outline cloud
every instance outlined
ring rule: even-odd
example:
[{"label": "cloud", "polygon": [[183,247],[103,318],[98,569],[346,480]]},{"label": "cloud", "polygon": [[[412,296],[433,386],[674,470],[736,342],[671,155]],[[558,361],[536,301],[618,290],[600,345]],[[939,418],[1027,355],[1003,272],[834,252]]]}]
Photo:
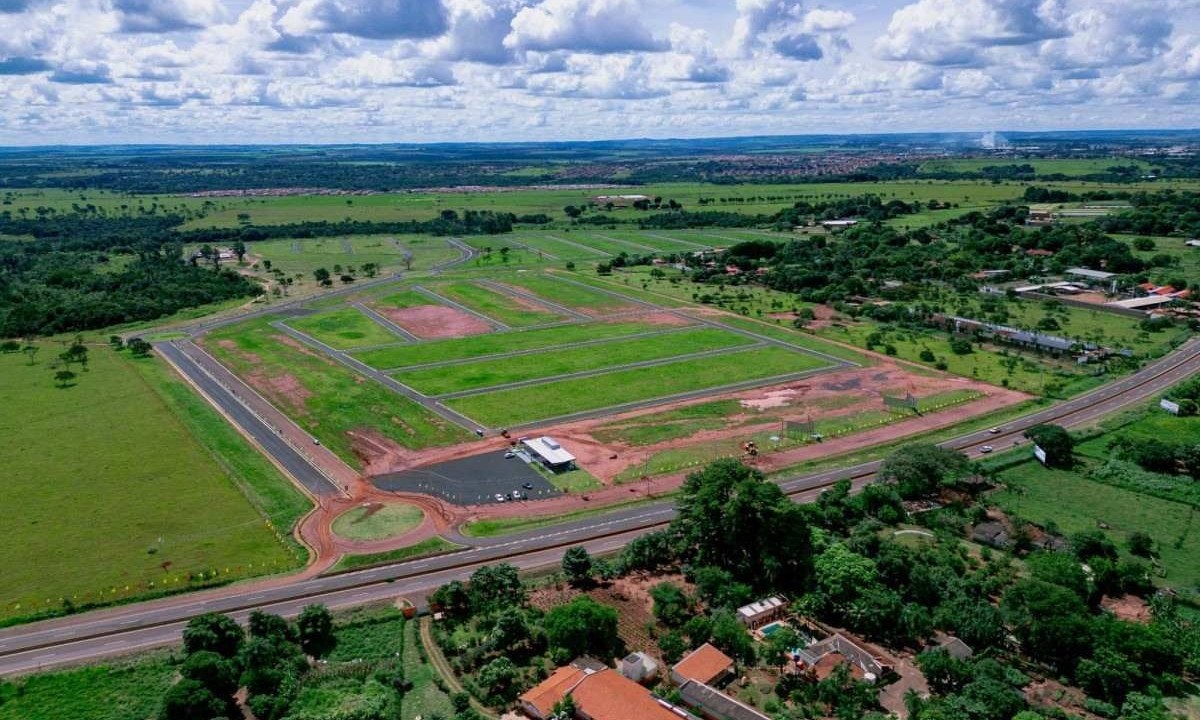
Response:
[{"label": "cloud", "polygon": [[337,65],[332,75],[339,83],[353,87],[374,86],[409,87],[429,88],[453,85],[458,83],[449,65],[441,62],[390,58],[367,52],[362,55],[344,60]]},{"label": "cloud", "polygon": [[440,36],[448,27],[447,9],[440,0],[301,0],[297,5],[289,9],[280,20],[280,25],[287,34],[300,36],[316,33],[340,33],[370,39],[422,39]]},{"label": "cloud", "polygon": [[709,42],[707,33],[702,30],[690,28],[673,22],[669,32],[669,41],[672,51],[671,56],[667,62],[669,79],[698,83],[719,83],[727,81],[731,74],[729,69],[719,58]]},{"label": "cloud", "polygon": [[52,66],[46,60],[38,58],[18,56],[0,59],[0,76],[7,75],[23,75],[34,74],[49,71]]},{"label": "cloud", "polygon": [[73,85],[106,84],[112,83],[111,73],[107,65],[89,62],[82,62],[65,65],[58,68],[49,76],[49,80],[56,83]]},{"label": "cloud", "polygon": [[812,61],[821,59],[824,54],[815,35],[808,33],[799,33],[790,35],[786,35],[776,40],[772,44],[773,49],[782,56],[801,61]]},{"label": "cloud", "polygon": [[1056,0],[919,0],[896,11],[892,17],[886,32],[875,44],[876,52],[885,59],[911,61],[943,66],[973,66],[987,64],[986,53],[990,48],[1019,46],[1064,37],[1068,31],[1063,27],[1062,5]]},{"label": "cloud", "polygon": [[578,56],[569,63],[570,73],[558,75],[548,75],[530,79],[528,85],[531,91],[557,97],[614,100],[635,100],[662,97],[669,94],[667,89],[654,83],[651,78],[651,67],[644,56],[634,55],[607,55],[596,57]]},{"label": "cloud", "polygon": [[505,47],[516,50],[551,51],[560,50],[588,53],[651,52],[665,50],[666,44],[654,37],[641,21],[643,9],[636,0],[543,0],[539,4],[521,9],[512,20],[512,30],[504,40]]},{"label": "cloud", "polygon": [[1136,2],[1090,4],[1067,18],[1065,25],[1068,33],[1065,37],[1047,42],[1042,49],[1042,59],[1051,67],[1076,70],[1126,66],[1144,63],[1167,51],[1174,26],[1160,6]]},{"label": "cloud", "polygon": [[498,65],[510,63],[514,59],[513,50],[505,45],[505,39],[512,30],[512,21],[523,5],[519,0],[451,0],[449,32],[433,43],[430,55],[444,60],[467,61]]},{"label": "cloud", "polygon": [[807,32],[839,32],[849,29],[857,20],[853,13],[842,10],[832,10],[819,8],[810,11],[805,14],[801,23],[803,29]]},{"label": "cloud", "polygon": [[113,7],[119,17],[121,31],[131,33],[160,33],[200,29],[217,21],[222,13],[222,6],[215,0],[114,0]]},{"label": "cloud", "polygon": [[33,6],[35,0],[0,0],[0,13],[11,14],[24,12]]}]

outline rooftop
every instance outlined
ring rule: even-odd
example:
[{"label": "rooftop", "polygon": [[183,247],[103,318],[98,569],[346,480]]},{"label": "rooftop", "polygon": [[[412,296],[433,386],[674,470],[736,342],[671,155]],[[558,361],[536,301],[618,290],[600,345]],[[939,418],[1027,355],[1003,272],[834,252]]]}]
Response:
[{"label": "rooftop", "polygon": [[673,673],[679,677],[707,684],[713,682],[733,667],[733,660],[711,644],[705,643],[687,655],[674,666]]},{"label": "rooftop", "polygon": [[780,596],[773,596],[743,606],[738,609],[738,614],[743,617],[750,618],[772,611],[782,606],[785,601]]},{"label": "rooftop", "polygon": [[568,695],[572,696],[577,708],[592,720],[695,720],[695,716],[682,709],[652,695],[647,689],[609,668],[578,667],[578,663],[558,668],[549,678],[520,696],[519,701],[537,711],[542,718],[549,717],[555,704]]},{"label": "rooftop", "polygon": [[548,436],[543,436],[522,441],[523,445],[550,464],[557,465],[574,462],[576,458],[562,447],[556,440]]},{"label": "rooftop", "polygon": [[1114,277],[1118,274],[1079,267],[1074,267],[1066,269],[1065,274],[1099,280],[1106,280]]}]

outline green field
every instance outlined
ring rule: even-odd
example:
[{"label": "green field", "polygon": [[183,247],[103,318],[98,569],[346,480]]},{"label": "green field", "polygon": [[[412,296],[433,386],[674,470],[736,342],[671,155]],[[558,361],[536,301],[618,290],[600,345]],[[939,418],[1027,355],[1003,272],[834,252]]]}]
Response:
[{"label": "green field", "polygon": [[1003,472],[1000,476],[1008,488],[991,496],[996,503],[1007,511],[1038,524],[1052,523],[1067,534],[1102,527],[1124,553],[1127,536],[1136,531],[1146,532],[1153,538],[1166,574],[1161,580],[1193,595],[1200,589],[1200,522],[1194,506],[1155,497],[1087,479],[1077,472],[1048,469],[1031,460]]},{"label": "green field", "polygon": [[0,720],[145,720],[158,717],[163,695],[175,680],[177,669],[162,652],[99,665],[43,673],[10,681],[0,681]]},{"label": "green field", "polygon": [[400,337],[390,332],[354,307],[346,307],[341,309],[322,312],[306,316],[292,318],[286,321],[287,325],[335,349],[351,349],[357,347],[387,344],[401,341]]},{"label": "green field", "polygon": [[465,546],[455,544],[445,540],[439,536],[435,536],[411,545],[392,550],[375,553],[344,555],[329,572],[334,573],[347,571],[382,564],[394,563],[448,553],[463,549]]},{"label": "green field", "polygon": [[977,172],[986,167],[1000,167],[1014,165],[1031,165],[1037,175],[1046,175],[1083,176],[1105,173],[1110,166],[1135,166],[1144,170],[1149,170],[1151,166],[1144,160],[1118,157],[1104,158],[1052,159],[1001,157],[993,158],[962,158],[933,160],[923,163],[919,168],[922,173],[951,172]]},{"label": "green field", "polygon": [[438,304],[435,300],[428,296],[415,290],[406,289],[384,295],[372,301],[372,305],[398,309]]},{"label": "green field", "polygon": [[494,333],[467,338],[423,342],[400,346],[368,350],[354,353],[355,357],[369,366],[381,369],[399,368],[429,363],[477,358],[502,353],[547,348],[569,343],[618,337],[664,329],[660,326],[642,322],[625,322],[621,323],[593,323],[501,333]]},{"label": "green field", "polygon": [[[1200,277],[1200,248],[1186,246],[1187,238],[1178,237],[1147,236],[1114,234],[1114,238],[1129,244],[1134,255],[1143,261],[1147,261],[1159,255],[1166,255],[1172,258],[1175,263],[1169,266],[1149,268],[1145,271],[1150,281],[1163,284],[1181,279],[1191,282]],[[1147,237],[1154,242],[1155,246],[1152,250],[1138,250],[1133,247],[1133,241],[1140,237]]]},{"label": "green field", "polygon": [[335,534],[347,539],[365,541],[395,537],[418,527],[424,519],[424,512],[417,506],[404,503],[393,503],[380,507],[362,506],[346,511],[337,517],[332,524],[332,529]]},{"label": "green field", "polygon": [[637,309],[634,306],[616,297],[601,292],[560,280],[541,274],[526,273],[504,278],[501,281],[529,292],[538,297],[578,311],[609,312]]},{"label": "green field", "polygon": [[435,395],[482,388],[578,372],[596,370],[636,362],[662,359],[703,351],[747,345],[754,342],[743,336],[712,328],[696,328],[649,337],[613,341],[576,348],[551,349],[528,355],[419,369],[395,373],[397,379],[427,395]]},{"label": "green field", "polygon": [[456,282],[431,286],[434,291],[481,314],[492,318],[512,327],[517,327],[550,323],[567,319],[566,317],[547,308],[542,310],[526,307],[514,298],[480,285],[468,282]]},{"label": "green field", "polygon": [[[191,576],[216,571],[220,580],[276,572],[298,565],[297,553],[267,522],[272,517],[285,533],[307,504],[281,475],[194,397],[157,359],[133,360],[104,346],[91,347],[89,367],[67,388],[56,387],[51,366],[58,348],[45,342],[34,366],[22,355],[0,355],[0,396],[6,398],[0,416],[10,474],[0,530],[8,540],[0,554],[0,614],[13,616],[60,608],[64,597],[76,604],[109,602],[143,594],[187,589]],[[238,488],[245,487],[264,507],[260,512]]]},{"label": "green field", "polygon": [[371,429],[407,448],[419,448],[454,443],[466,439],[466,431],[432,414],[413,402],[318,353],[298,346],[295,341],[276,330],[265,320],[253,320],[215,330],[205,338],[204,345],[221,361],[255,386],[258,391],[353,467],[359,467],[360,461],[353,451],[347,430]]},{"label": "green field", "polygon": [[[333,273],[335,278],[343,272],[364,277],[362,266],[373,262],[379,271],[406,270],[405,253],[411,253],[413,271],[429,270],[433,265],[459,257],[460,251],[447,243],[443,238],[414,235],[352,235],[342,237],[304,238],[254,241],[247,243],[246,263],[265,269],[264,260],[270,261],[272,270],[277,269],[289,275],[299,274],[310,276],[313,271],[322,267]],[[189,245],[184,250],[189,253],[200,245]]]},{"label": "green field", "polygon": [[447,401],[448,405],[479,422],[495,426],[511,426],[564,415],[660,397],[821,368],[826,364],[813,356],[774,347],[731,352],[720,356],[678,361],[667,365],[616,371],[599,376],[546,382],[533,387],[504,390]]}]

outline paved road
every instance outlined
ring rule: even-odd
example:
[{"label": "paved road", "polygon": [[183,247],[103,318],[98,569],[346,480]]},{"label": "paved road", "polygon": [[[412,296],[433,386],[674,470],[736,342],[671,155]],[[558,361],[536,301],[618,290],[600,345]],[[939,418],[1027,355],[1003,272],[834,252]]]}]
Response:
[{"label": "paved road", "polygon": [[[432,587],[469,573],[476,565],[501,558],[525,568],[557,563],[565,547],[583,543],[595,552],[619,547],[634,537],[669,520],[675,514],[671,501],[657,501],[534,531],[504,537],[473,541],[477,546],[458,553],[266,588],[249,583],[240,591],[223,588],[103,610],[0,630],[0,676],[123,653],[134,649],[176,642],[185,620],[203,612],[230,612],[241,618],[252,608],[258,608],[293,616],[306,603],[321,602],[337,609],[404,594],[418,600]],[[968,434],[943,443],[977,457],[982,444],[1012,443],[1030,425],[1051,420],[1070,426],[1084,425],[1116,410],[1149,399],[1170,386],[1200,371],[1200,342],[1194,341],[1133,375],[1075,399],[1005,424],[997,435],[984,431]],[[868,481],[879,463],[868,463],[785,480],[780,484],[796,501],[812,501],[829,482],[848,477],[858,486]]]},{"label": "paved road", "polygon": [[313,495],[319,496],[337,494],[341,492],[337,484],[318,469],[306,454],[288,442],[274,425],[249,407],[242,399],[246,392],[218,381],[216,375],[203,368],[193,356],[185,351],[181,342],[161,342],[154,345],[156,351],[184,375],[225,415],[245,431],[264,452]]}]

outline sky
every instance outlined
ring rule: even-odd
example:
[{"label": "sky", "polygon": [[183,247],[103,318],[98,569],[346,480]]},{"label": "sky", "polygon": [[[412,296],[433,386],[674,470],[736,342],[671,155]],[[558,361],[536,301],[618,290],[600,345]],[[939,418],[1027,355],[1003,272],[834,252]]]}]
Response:
[{"label": "sky", "polygon": [[1200,107],[1200,0],[832,0],[823,3],[789,0],[0,0],[0,145],[144,143],[203,144],[570,140],[779,134],[1138,128],[1195,128]]}]

